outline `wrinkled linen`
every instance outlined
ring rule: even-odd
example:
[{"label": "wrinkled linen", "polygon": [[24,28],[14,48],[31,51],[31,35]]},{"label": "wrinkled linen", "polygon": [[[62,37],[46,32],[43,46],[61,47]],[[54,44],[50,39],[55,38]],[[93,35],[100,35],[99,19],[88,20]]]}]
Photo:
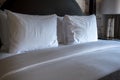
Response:
[{"label": "wrinkled linen", "polygon": [[120,42],[112,41],[95,41],[97,42],[92,42],[75,45],[71,45],[55,48],[40,50],[26,52],[26,54],[21,54],[13,56],[0,60],[0,80],[97,80],[107,75],[120,69]]}]

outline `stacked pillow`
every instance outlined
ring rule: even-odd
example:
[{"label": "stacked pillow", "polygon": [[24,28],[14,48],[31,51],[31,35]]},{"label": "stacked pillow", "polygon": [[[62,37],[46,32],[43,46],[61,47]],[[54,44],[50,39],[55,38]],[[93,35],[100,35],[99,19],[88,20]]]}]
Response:
[{"label": "stacked pillow", "polygon": [[85,16],[74,16],[66,15],[63,17],[56,17],[58,16],[54,14],[52,15],[41,16],[39,15],[32,15],[16,13],[7,10],[5,11],[0,11],[1,26],[0,36],[3,44],[2,49],[7,50],[11,53],[20,53],[26,51],[38,49],[48,48],[52,47],[56,47],[58,46],[58,42],[62,44],[77,44],[94,41],[97,41],[97,32],[96,19],[95,15]]},{"label": "stacked pillow", "polygon": [[95,41],[99,40],[98,39],[97,32],[97,28],[96,19],[95,15],[85,16],[72,16],[66,15],[63,20],[65,29],[66,29],[65,38],[64,43],[67,44],[76,44],[88,42]]},{"label": "stacked pillow", "polygon": [[59,44],[64,44],[64,40],[65,38],[64,39],[65,35],[64,37],[65,33],[63,22],[63,18],[65,17],[59,17],[58,15],[57,20],[57,35]]},{"label": "stacked pillow", "polygon": [[89,42],[96,41],[98,40],[97,30],[97,26],[96,17],[95,15],[85,16],[75,16],[65,15],[64,18],[60,17],[58,17],[58,30],[59,28],[58,32],[59,36],[58,34],[58,41],[63,44],[77,44]]}]

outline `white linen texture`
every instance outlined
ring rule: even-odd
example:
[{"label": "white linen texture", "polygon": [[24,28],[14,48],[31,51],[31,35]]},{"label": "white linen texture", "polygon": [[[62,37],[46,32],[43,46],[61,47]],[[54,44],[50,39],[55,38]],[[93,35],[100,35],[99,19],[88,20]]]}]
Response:
[{"label": "white linen texture", "polygon": [[95,15],[85,16],[72,16],[66,15],[63,20],[64,24],[63,22],[65,29],[66,27],[65,31],[66,29],[65,33],[66,31],[65,36],[65,42],[63,43],[68,44],[76,44],[83,43],[87,42],[96,41],[98,40],[97,29],[96,17]]},{"label": "white linen texture", "polygon": [[65,43],[64,42],[64,32],[63,19],[64,17],[57,16],[57,32],[58,42],[61,44]]},{"label": "white linen texture", "polygon": [[53,14],[55,15],[38,16],[40,15],[32,15],[16,13],[12,12],[8,10],[6,10],[7,15],[8,19],[9,29],[9,52],[12,53],[20,53],[26,51],[38,49],[50,48],[51,47],[56,47],[58,46],[57,35],[56,29],[57,23],[57,15]]}]

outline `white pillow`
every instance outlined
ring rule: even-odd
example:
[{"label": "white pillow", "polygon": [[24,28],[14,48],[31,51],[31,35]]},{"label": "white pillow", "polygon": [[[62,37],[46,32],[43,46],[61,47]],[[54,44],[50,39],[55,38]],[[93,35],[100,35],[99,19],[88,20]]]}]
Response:
[{"label": "white pillow", "polygon": [[56,47],[58,46],[57,35],[56,29],[57,23],[57,16],[55,15],[42,16],[34,15],[28,15],[24,14],[14,13],[10,11],[6,10],[6,12],[8,16],[9,32],[9,37],[10,35],[9,40],[10,41],[9,48],[9,52],[14,53],[20,53],[26,51],[37,49],[41,49],[45,48]]},{"label": "white pillow", "polygon": [[1,41],[3,45],[2,46],[1,51],[5,51],[8,50],[8,31],[7,20],[7,16],[6,12],[0,10],[0,35]]},{"label": "white pillow", "polygon": [[98,40],[97,31],[96,16],[95,15],[85,16],[72,16],[66,15],[63,20],[64,22],[64,27],[66,28],[66,32],[65,35],[66,35],[65,39],[65,43],[68,44],[76,44],[83,43],[87,42],[96,41]]},{"label": "white pillow", "polygon": [[59,17],[58,15],[57,20],[57,30],[58,42],[61,44],[63,44],[64,40],[64,32],[63,21],[63,17]]}]

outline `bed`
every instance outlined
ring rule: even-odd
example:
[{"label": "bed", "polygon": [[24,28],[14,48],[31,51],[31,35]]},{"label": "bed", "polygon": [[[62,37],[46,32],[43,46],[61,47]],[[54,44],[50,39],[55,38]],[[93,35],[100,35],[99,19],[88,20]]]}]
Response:
[{"label": "bed", "polygon": [[[7,0],[5,4],[0,8],[3,9],[8,9],[4,11],[7,13],[9,21],[8,21],[11,28],[9,28],[11,32],[10,35],[9,53],[7,52],[0,52],[0,80],[120,80],[120,43],[119,41],[103,40],[98,40],[96,24],[95,23],[95,15],[85,16],[83,16],[83,13],[74,0],[19,0]],[[62,23],[66,26],[70,25],[69,26],[69,27],[56,28],[54,23],[58,24],[62,26],[60,22],[62,18],[63,22]],[[58,31],[63,29],[62,34],[57,34],[57,32],[62,33]],[[41,25],[42,28],[38,27],[35,27],[35,25]],[[80,26],[80,30],[78,25],[82,25],[82,26],[86,25],[84,28]],[[31,28],[25,27],[23,25],[27,26],[27,25]],[[59,17],[60,18],[56,17],[56,13]],[[20,27],[13,27],[17,25]],[[50,40],[51,41],[46,41],[46,39]],[[36,24],[31,24],[33,22]],[[60,29],[56,31],[57,28]],[[47,33],[46,32],[46,28],[47,30],[48,28]],[[56,35],[60,37],[58,38],[56,36]],[[38,45],[42,45],[43,46],[38,46]],[[64,16],[64,19],[63,17],[59,16]],[[55,22],[59,21],[59,23]],[[41,35],[39,35],[39,31],[40,33]],[[74,36],[73,34],[72,32],[74,32]],[[82,36],[81,38],[81,34],[82,32]],[[58,43],[56,40],[58,39]],[[47,45],[45,44],[49,44],[49,46]],[[38,15],[43,15],[41,16]],[[45,22],[42,21],[44,20]],[[18,24],[19,21],[19,26]],[[77,26],[75,27],[72,26]],[[37,36],[42,36],[40,37]],[[37,41],[40,40],[39,42]],[[34,44],[34,49],[33,47]],[[87,25],[86,24],[87,21]]]}]

